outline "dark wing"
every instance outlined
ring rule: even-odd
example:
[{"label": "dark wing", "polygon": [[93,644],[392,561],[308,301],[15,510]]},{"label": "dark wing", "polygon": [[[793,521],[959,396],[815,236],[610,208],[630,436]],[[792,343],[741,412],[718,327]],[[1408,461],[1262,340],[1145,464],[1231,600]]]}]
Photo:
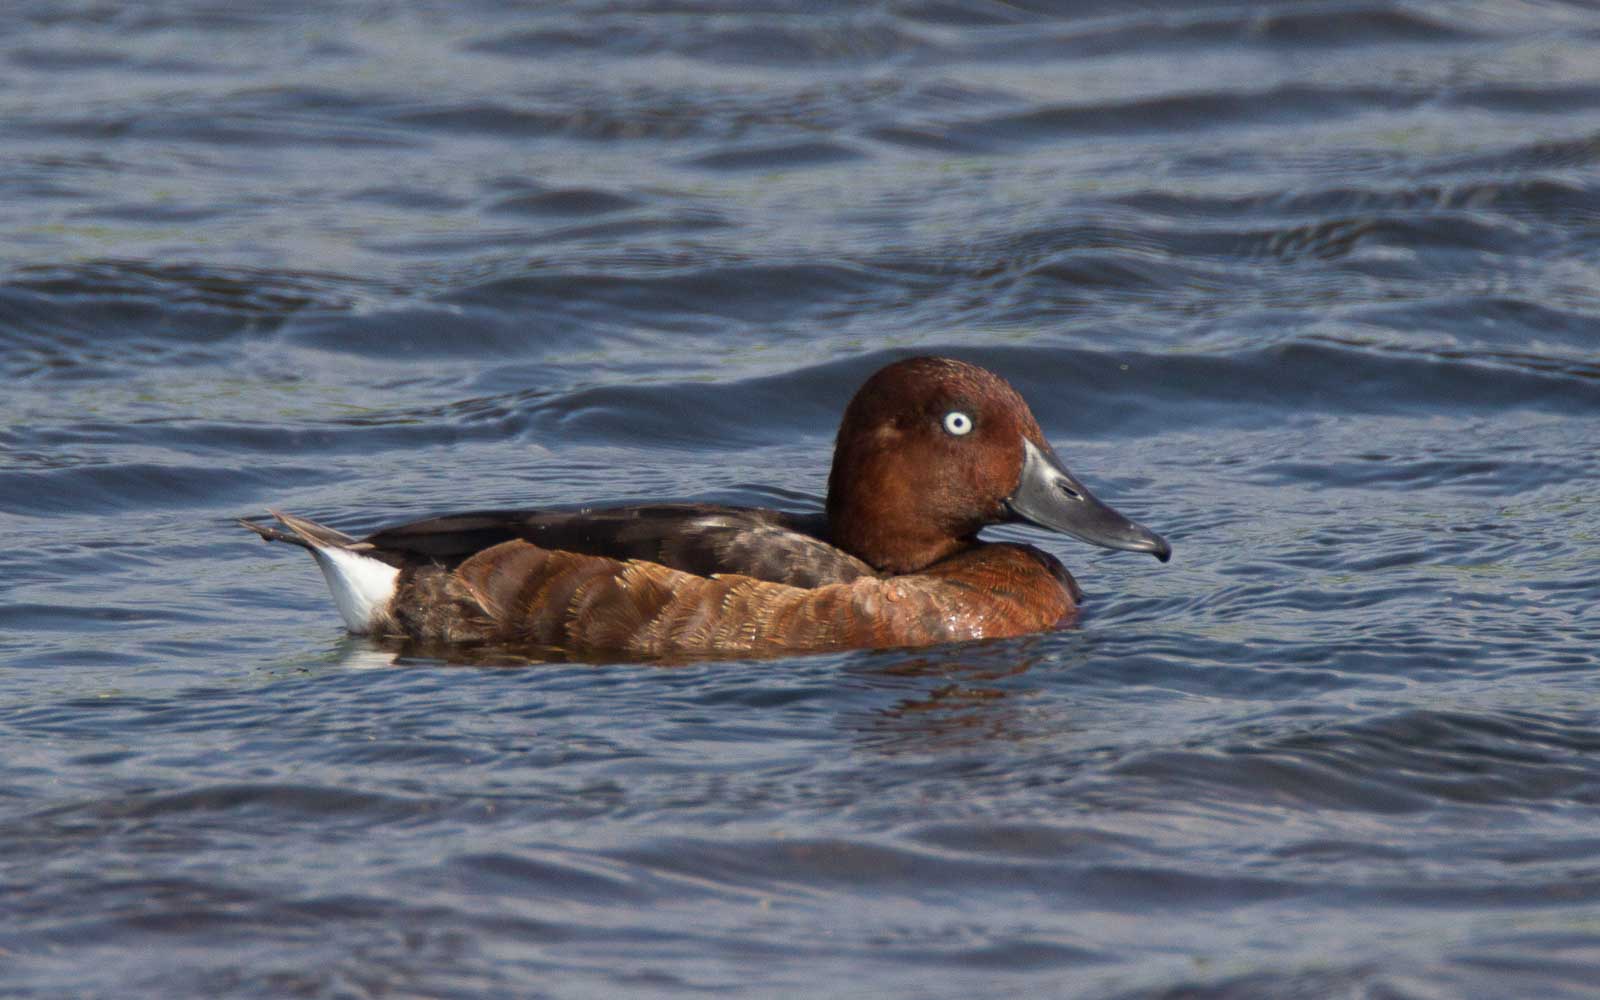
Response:
[{"label": "dark wing", "polygon": [[520,539],[547,550],[652,562],[697,575],[736,574],[799,587],[814,587],[876,575],[868,565],[828,543],[824,515],[801,515],[755,508],[739,508],[705,504],[673,504],[565,512],[513,510],[479,511],[428,519],[379,531],[364,540],[379,552],[403,553],[452,566],[493,545]]}]

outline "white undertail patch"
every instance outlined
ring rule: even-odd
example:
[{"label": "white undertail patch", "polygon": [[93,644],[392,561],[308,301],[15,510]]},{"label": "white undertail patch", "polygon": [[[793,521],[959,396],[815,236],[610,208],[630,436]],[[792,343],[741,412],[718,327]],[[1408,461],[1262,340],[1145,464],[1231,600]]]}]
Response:
[{"label": "white undertail patch", "polygon": [[376,614],[385,610],[395,594],[399,570],[378,559],[338,547],[318,545],[311,550],[326,579],[337,607],[350,632],[360,635],[370,633]]}]

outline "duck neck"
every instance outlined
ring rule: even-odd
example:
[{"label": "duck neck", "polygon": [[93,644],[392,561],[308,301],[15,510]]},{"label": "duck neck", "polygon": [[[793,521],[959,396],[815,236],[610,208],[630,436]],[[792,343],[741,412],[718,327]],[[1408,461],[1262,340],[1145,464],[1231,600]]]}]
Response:
[{"label": "duck neck", "polygon": [[934,533],[911,535],[881,530],[861,530],[848,518],[836,522],[830,511],[830,524],[834,544],[867,563],[881,573],[896,575],[917,572],[970,547],[976,542],[972,538],[960,539]]},{"label": "duck neck", "polygon": [[934,518],[928,517],[912,496],[901,496],[893,484],[896,480],[878,480],[879,485],[872,489],[861,488],[861,480],[842,481],[836,476],[831,478],[827,507],[830,536],[833,544],[867,563],[883,574],[902,574],[916,572],[976,544],[975,534],[979,525],[963,526],[966,530],[956,530]]}]

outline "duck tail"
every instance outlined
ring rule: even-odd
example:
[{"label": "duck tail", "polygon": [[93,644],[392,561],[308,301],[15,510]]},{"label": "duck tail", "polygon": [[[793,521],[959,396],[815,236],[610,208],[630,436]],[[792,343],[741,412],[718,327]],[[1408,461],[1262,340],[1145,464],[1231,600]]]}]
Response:
[{"label": "duck tail", "polygon": [[290,530],[284,531],[272,525],[261,523],[257,520],[246,518],[237,518],[237,523],[261,536],[264,540],[284,542],[312,550],[324,546],[347,547],[357,545],[356,539],[344,533],[309,520],[277,510],[269,508],[268,514]]},{"label": "duck tail", "polygon": [[397,588],[399,568],[376,556],[373,547],[339,531],[284,512],[268,509],[270,513],[284,528],[240,518],[238,522],[267,541],[284,542],[310,550],[328,583],[336,604],[349,630],[356,634],[369,634],[388,616],[388,608]]}]

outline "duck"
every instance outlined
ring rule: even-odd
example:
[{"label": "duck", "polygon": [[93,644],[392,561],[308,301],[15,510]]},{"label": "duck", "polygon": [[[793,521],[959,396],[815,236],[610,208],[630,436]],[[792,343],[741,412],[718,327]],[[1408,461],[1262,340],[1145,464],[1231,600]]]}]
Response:
[{"label": "duck", "polygon": [[1023,635],[1073,624],[1084,593],[1058,558],[1032,545],[979,539],[988,525],[1024,523],[1109,549],[1149,553],[1165,564],[1173,552],[1166,539],[1103,503],[1065,467],[1021,395],[998,374],[959,359],[924,356],[895,361],[871,375],[848,402],[837,433],[823,513],[812,514],[701,503],[668,503],[559,510],[480,510],[402,523],[360,538],[282,511],[238,522],[266,541],[288,543],[311,551],[350,633],[435,644],[527,644],[575,655],[638,658],[784,654],[862,648],[911,647]]}]

